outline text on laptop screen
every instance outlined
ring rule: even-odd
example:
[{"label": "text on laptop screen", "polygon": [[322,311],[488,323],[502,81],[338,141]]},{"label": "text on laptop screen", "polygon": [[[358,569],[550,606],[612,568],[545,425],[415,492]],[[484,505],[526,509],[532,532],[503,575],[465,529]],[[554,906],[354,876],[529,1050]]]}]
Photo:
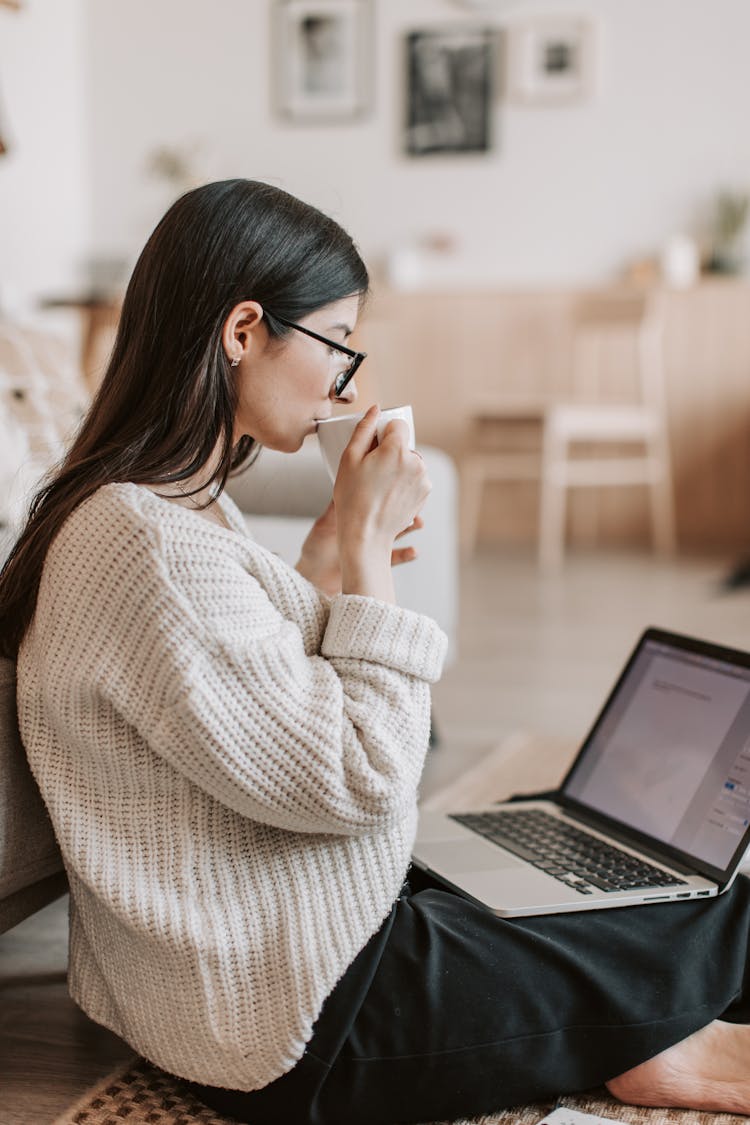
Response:
[{"label": "text on laptop screen", "polygon": [[624,822],[715,867],[724,868],[733,855],[750,821],[750,670],[649,640],[640,651],[592,738],[587,750],[565,787],[565,793],[592,809]]}]

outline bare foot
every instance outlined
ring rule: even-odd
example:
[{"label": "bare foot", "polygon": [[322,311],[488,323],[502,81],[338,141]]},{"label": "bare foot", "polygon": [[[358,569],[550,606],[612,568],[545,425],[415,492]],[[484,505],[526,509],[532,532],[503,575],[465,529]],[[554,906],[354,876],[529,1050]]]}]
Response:
[{"label": "bare foot", "polygon": [[622,1102],[643,1106],[688,1108],[717,1112],[750,1113],[750,1026],[715,1021],[688,1038],[606,1083],[608,1090]]}]

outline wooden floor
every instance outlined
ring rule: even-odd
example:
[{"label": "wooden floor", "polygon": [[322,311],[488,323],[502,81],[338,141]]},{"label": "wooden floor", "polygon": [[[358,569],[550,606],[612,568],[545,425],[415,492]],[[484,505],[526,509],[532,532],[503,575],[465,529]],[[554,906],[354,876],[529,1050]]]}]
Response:
[{"label": "wooden floor", "polygon": [[[643,627],[654,624],[742,647],[750,646],[750,589],[726,595],[718,586],[731,560],[683,559],[669,565],[643,556],[574,556],[560,576],[539,579],[530,554],[488,548],[463,569],[461,585],[461,627],[457,656],[433,694],[440,745],[430,754],[423,785],[425,796],[454,778],[504,737],[520,729],[580,740]],[[0,938],[0,1125],[47,1125],[94,1081],[131,1053],[125,1044],[84,1017],[67,997],[63,976],[66,963],[66,900],[62,899]]]},{"label": "wooden floor", "polygon": [[510,552],[499,549],[481,551],[462,571],[458,655],[433,692],[436,723],[443,744],[429,759],[422,790],[427,793],[448,781],[505,736],[521,729],[581,741],[643,628],[655,625],[741,648],[750,648],[750,587],[727,594],[721,584],[734,560],[683,558],[670,562],[658,561],[649,555],[603,554],[573,555],[559,575],[540,577],[530,554],[522,551]]}]

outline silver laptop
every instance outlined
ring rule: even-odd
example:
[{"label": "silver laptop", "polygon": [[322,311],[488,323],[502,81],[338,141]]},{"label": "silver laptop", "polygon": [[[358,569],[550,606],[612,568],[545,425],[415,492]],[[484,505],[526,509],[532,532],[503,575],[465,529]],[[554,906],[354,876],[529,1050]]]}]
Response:
[{"label": "silver laptop", "polygon": [[413,863],[451,888],[505,916],[536,915],[716,896],[731,886],[750,840],[750,654],[652,628],[643,634],[554,799],[505,802],[468,814],[421,813]]}]

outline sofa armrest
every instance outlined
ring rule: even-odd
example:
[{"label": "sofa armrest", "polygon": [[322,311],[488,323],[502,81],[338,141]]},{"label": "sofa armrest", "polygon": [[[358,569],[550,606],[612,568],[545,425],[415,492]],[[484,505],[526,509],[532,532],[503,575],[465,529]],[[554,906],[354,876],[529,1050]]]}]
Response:
[{"label": "sofa armrest", "polygon": [[21,888],[7,896],[0,899],[0,934],[4,933],[31,915],[67,893],[69,889],[66,873],[61,870],[28,886]]},{"label": "sofa armrest", "polygon": [[[264,450],[255,464],[230,481],[227,490],[243,512],[250,532],[260,543],[274,551],[293,566],[297,561],[302,543],[314,519],[321,514],[331,499],[332,485],[319,453],[316,436],[306,440],[301,450],[293,455]],[[432,617],[449,636],[449,660],[455,656],[458,607],[457,476],[454,464],[446,453],[431,447],[420,447],[433,485],[433,490],[423,510],[425,527],[415,534],[412,541],[420,554],[415,561],[396,568],[394,578],[399,604]],[[406,546],[410,536],[401,541]]]},{"label": "sofa armrest", "polygon": [[227,491],[245,514],[317,518],[329,503],[332,493],[332,485],[319,452],[317,437],[307,438],[298,453],[288,454],[263,448],[255,462],[229,481]]}]

